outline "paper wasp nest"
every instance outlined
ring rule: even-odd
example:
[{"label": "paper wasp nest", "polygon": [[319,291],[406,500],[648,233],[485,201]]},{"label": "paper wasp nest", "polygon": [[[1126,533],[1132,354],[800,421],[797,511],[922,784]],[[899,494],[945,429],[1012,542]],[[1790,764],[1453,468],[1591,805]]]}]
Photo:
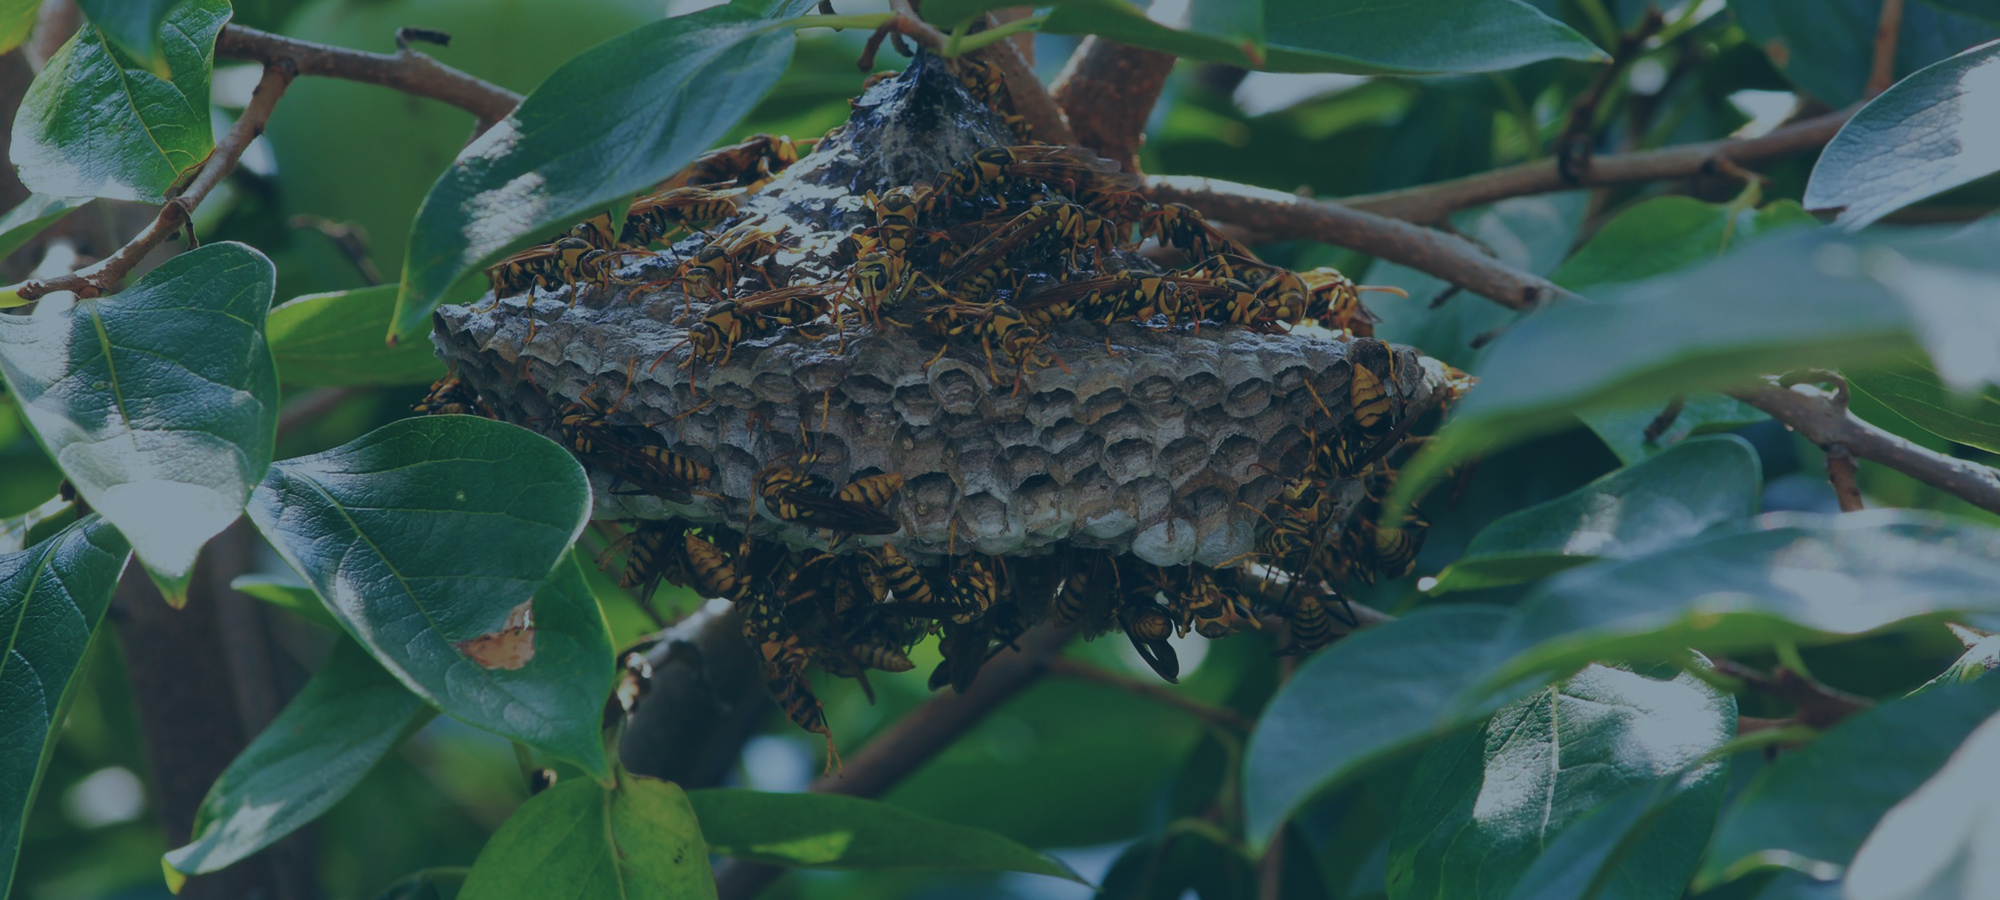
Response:
[{"label": "paper wasp nest", "polygon": [[[700,234],[652,258],[627,266],[605,285],[578,285],[439,309],[434,338],[442,356],[504,418],[553,435],[558,409],[589,394],[617,422],[646,425],[669,448],[714,470],[691,506],[671,504],[593,471],[600,518],[666,518],[740,526],[755,519],[758,534],[803,546],[823,546],[826,533],[753,516],[754,478],[767,465],[817,452],[812,470],[839,483],[874,473],[900,473],[907,481],[890,510],[903,530],[885,539],[922,565],[948,554],[1039,555],[1064,546],[1132,553],[1152,565],[1219,564],[1250,552],[1268,501],[1303,468],[1309,433],[1325,433],[1352,416],[1349,385],[1357,364],[1386,377],[1392,419],[1428,407],[1434,392],[1450,389],[1441,363],[1371,339],[1332,339],[1326,333],[1266,334],[1210,323],[1198,329],[1070,321],[1054,325],[1044,346],[1066,365],[1033,369],[1016,391],[1014,367],[1001,358],[995,383],[979,340],[954,340],[941,359],[925,368],[945,343],[925,329],[861,323],[848,311],[844,332],[829,322],[738,343],[724,365],[690,360],[686,331],[710,306],[673,285],[651,288],[707,239]],[[1005,123],[932,57],[921,56],[903,76],[878,84],[856,101],[854,117],[745,202],[732,223],[757,219],[787,247],[767,268],[770,283],[831,282],[848,277],[837,244],[856,229],[876,223],[865,193],[933,180],[983,147],[1016,144]],[[1330,491],[1343,517],[1361,495],[1355,482]],[[1063,280],[1064,264],[1052,255],[1040,277]],[[885,537],[843,541],[842,552],[883,542]],[[1121,263],[1140,270],[1151,265],[1121,251]]]}]

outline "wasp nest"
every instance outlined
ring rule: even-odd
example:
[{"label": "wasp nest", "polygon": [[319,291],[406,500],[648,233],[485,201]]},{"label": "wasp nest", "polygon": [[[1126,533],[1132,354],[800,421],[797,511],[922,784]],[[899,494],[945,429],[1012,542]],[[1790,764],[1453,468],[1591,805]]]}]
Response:
[{"label": "wasp nest", "polygon": [[[1084,151],[1027,143],[1010,122],[1004,89],[986,68],[920,56],[903,75],[877,83],[855,102],[854,116],[800,159],[788,141],[761,137],[711,155],[636,204],[619,230],[602,217],[495,267],[496,299],[439,310],[434,340],[460,379],[427,405],[434,409],[478,408],[551,435],[580,456],[597,486],[599,517],[633,520],[631,582],[675,581],[749,604],[747,633],[763,649],[773,688],[803,726],[824,730],[799,671],[810,661],[837,672],[908,668],[907,647],[942,627],[948,661],[933,681],[964,686],[991,648],[1048,616],[1124,631],[1163,675],[1173,677],[1167,633],[1256,627],[1258,611],[1310,620],[1324,592],[1300,591],[1283,601],[1243,599],[1236,566],[1247,561],[1311,584],[1401,573],[1421,531],[1372,524],[1387,471],[1379,462],[1419,416],[1457,391],[1463,377],[1414,351],[1371,339],[1355,286],[1329,270],[1298,274],[1262,264],[1183,207],[1154,208],[1135,195],[1136,180]],[[1185,255],[1187,268],[1166,271],[1131,252],[1135,231]],[[1322,618],[1294,628],[1294,647],[1328,640]],[[638,251],[679,228],[704,227],[658,254]],[[1290,333],[1308,320],[1341,332]]]}]

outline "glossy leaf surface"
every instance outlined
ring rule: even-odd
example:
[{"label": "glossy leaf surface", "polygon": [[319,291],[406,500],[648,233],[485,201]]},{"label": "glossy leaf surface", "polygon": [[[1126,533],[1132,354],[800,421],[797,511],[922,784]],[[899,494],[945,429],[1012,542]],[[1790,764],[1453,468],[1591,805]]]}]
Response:
[{"label": "glossy leaf surface", "polygon": [[1994,884],[2000,884],[2000,780],[1993,777],[1994,767],[2000,764],[2000,715],[1983,721],[1953,752],[1940,770],[1907,798],[1888,811],[1858,851],[1843,881],[1846,900],[1975,900],[1992,895]]},{"label": "glossy leaf surface", "polygon": [[332,451],[275,464],[251,502],[251,515],[272,545],[313,586],[342,625],[410,689],[455,718],[571,760],[600,777],[608,771],[598,736],[600,711],[613,677],[609,639],[603,617],[577,566],[565,553],[589,515],[588,487],[574,457],[538,435],[495,421],[462,415],[400,420]]},{"label": "glossy leaf surface", "polygon": [[163,52],[165,40],[162,31],[169,13],[187,0],[77,0],[77,5],[92,24],[115,46],[132,58],[157,71],[169,63]]},{"label": "glossy leaf surface", "polygon": [[262,849],[312,821],[346,795],[404,735],[431,717],[432,711],[351,640],[342,640],[308,683],[277,718],[229,766],[210,789],[197,812],[191,842],[166,854],[165,863],[187,876],[217,871]]},{"label": "glossy leaf surface", "polygon": [[59,294],[41,303],[30,317],[0,317],[0,367],[42,444],[89,505],[124,532],[169,599],[177,602],[200,547],[236,519],[273,457],[278,383],[263,331],[276,273],[264,255],[245,245],[223,241],[175,256],[117,295],[64,305]]},{"label": "glossy leaf surface", "polygon": [[622,773],[616,787],[608,789],[588,779],[566,780],[530,798],[500,827],[481,852],[459,895],[462,900],[539,900],[556,896],[573,900],[687,900],[717,896],[700,825],[685,793],[672,783]]},{"label": "glossy leaf surface", "polygon": [[301,296],[272,309],[267,333],[284,383],[295,386],[342,386],[424,384],[443,376],[446,370],[429,341],[406,341],[392,347],[383,340],[396,304],[397,289],[393,284],[345,291]]},{"label": "glossy leaf surface", "polygon": [[0,634],[6,635],[0,666],[0,705],[6,712],[7,727],[0,729],[0,895],[7,894],[27,817],[64,716],[73,676],[107,607],[128,555],[128,546],[119,532],[95,516],[80,521],[50,539],[21,551],[0,555]]},{"label": "glossy leaf surface", "polygon": [[2000,389],[1989,387],[1972,394],[1961,394],[1945,386],[1932,368],[1918,355],[1910,354],[1899,362],[1845,373],[1851,388],[1862,391],[1925,430],[1948,440],[2000,454]]},{"label": "glossy leaf surface", "polygon": [[770,793],[744,790],[709,789],[688,794],[712,853],[778,865],[830,868],[959,870],[964,871],[1018,871],[1082,881],[1069,867],[1055,859],[990,832],[945,823],[872,800],[829,794],[807,793]]},{"label": "glossy leaf surface", "polygon": [[207,157],[214,144],[208,103],[214,40],[231,15],[228,0],[186,0],[168,13],[162,55],[170,74],[164,77],[111,44],[97,25],[86,25],[52,57],[30,87],[13,124],[11,156],[23,183],[36,193],[61,197],[98,197],[156,203],[164,200],[171,188]]},{"label": "glossy leaf surface", "polygon": [[1927,67],[1892,86],[1851,118],[1822,152],[1805,194],[1805,205],[1817,209],[1840,209],[1838,224],[1859,229],[1904,206],[2000,170],[2000,135],[1992,126],[1992,110],[2000,107],[2000,41],[1977,47]]}]

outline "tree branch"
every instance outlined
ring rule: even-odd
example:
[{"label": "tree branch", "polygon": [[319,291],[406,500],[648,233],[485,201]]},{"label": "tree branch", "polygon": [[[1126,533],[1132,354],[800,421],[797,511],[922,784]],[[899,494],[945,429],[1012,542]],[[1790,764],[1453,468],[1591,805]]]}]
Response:
[{"label": "tree branch", "polygon": [[262,133],[274,107],[297,73],[293,65],[284,59],[265,65],[261,79],[242,115],[218,143],[187,188],[164,204],[150,225],[115,253],[93,266],[62,277],[25,283],[18,292],[23,299],[34,300],[54,291],[72,291],[85,300],[114,291],[138,262],[190,222],[193,211],[235,168],[248,145]]},{"label": "tree branch", "polygon": [[1345,247],[1420,270],[1514,309],[1525,309],[1552,299],[1577,299],[1575,295],[1538,276],[1512,268],[1481,253],[1475,245],[1463,238],[1354,208],[1243,185],[1200,178],[1168,176],[1149,178],[1146,193],[1153,202],[1183,202],[1210,216],[1260,233],[1312,239]]},{"label": "tree branch", "polygon": [[1880,463],[1992,512],[2000,513],[2000,470],[1928,450],[1860,419],[1835,402],[1835,393],[1805,383],[1787,388],[1773,384],[1732,392],[1735,397],[1769,414],[1823,448],[1841,444],[1856,457]]},{"label": "tree branch", "polygon": [[1884,0],[1874,37],[1871,73],[1865,85],[1865,96],[1872,97],[1884,91],[1893,84],[1897,48],[1904,3],[1900,0]]},{"label": "tree branch", "polygon": [[1050,674],[1098,683],[1176,708],[1218,727],[1241,733],[1249,733],[1255,722],[1238,711],[1197,701],[1163,685],[1129,677],[1078,661],[1059,658],[1049,662],[1048,670]]},{"label": "tree branch", "polygon": [[1870,708],[1873,704],[1867,699],[1844,693],[1782,666],[1767,674],[1724,658],[1715,658],[1713,662],[1717,673],[1742,681],[1749,688],[1772,695],[1793,705],[1798,711],[1793,721],[1820,730],[1825,730],[1855,713]]},{"label": "tree branch", "polygon": [[[1032,630],[1019,641],[1019,651],[1005,651],[988,662],[965,694],[946,693],[933,698],[895,723],[848,759],[842,771],[816,780],[811,791],[872,798],[879,797],[971,729],[988,714],[1040,679],[1074,631],[1044,627]],[[735,861],[718,875],[718,895],[725,900],[750,900],[782,874],[783,868]]]},{"label": "tree branch", "polygon": [[378,85],[440,101],[470,112],[479,119],[481,131],[505,117],[520,103],[521,96],[438,62],[430,56],[404,46],[395,54],[371,53],[284,37],[231,24],[219,35],[214,52],[218,58],[259,61],[267,65],[289,60],[299,74],[335,78]]},{"label": "tree branch", "polygon": [[1175,56],[1157,51],[1137,48],[1092,36],[1083,41],[1056,80],[1052,95],[1067,117],[1077,143],[1119,163],[1128,172],[1139,172],[1138,152],[1143,140],[1146,122],[1175,63]]},{"label": "tree branch", "polygon": [[1440,221],[1454,212],[1508,198],[1582,188],[1636,183],[1722,172],[1727,165],[1745,166],[1819,148],[1834,136],[1855,110],[1850,108],[1787,125],[1760,137],[1693,143],[1655,150],[1597,157],[1573,179],[1565,178],[1556,159],[1545,159],[1456,179],[1399,190],[1346,198],[1341,202],[1350,208],[1423,224]]},{"label": "tree branch", "polygon": [[[998,67],[1005,80],[1016,113],[1022,116],[1040,142],[1075,145],[1076,139],[1056,103],[1012,41],[1002,40],[982,48],[975,53]],[[934,52],[941,52],[949,39],[945,34],[919,16],[909,0],[890,0],[890,9],[900,17],[899,30]]]},{"label": "tree branch", "polygon": [[1635,30],[1621,35],[1610,62],[1601,69],[1588,88],[1572,104],[1565,130],[1557,141],[1556,158],[1558,171],[1568,182],[1587,176],[1593,163],[1599,109],[1610,88],[1638,57],[1644,48],[1645,42],[1665,26],[1664,16],[1657,7],[1649,7],[1647,14]]}]

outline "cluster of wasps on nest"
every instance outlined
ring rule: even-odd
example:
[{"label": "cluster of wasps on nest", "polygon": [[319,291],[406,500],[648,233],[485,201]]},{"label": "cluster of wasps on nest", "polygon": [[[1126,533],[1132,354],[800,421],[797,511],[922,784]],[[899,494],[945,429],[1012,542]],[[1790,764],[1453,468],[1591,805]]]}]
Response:
[{"label": "cluster of wasps on nest", "polygon": [[[1408,573],[1427,527],[1416,515],[1384,524],[1379,503],[1394,475],[1387,458],[1427,409],[1396,410],[1389,394],[1395,357],[1387,352],[1352,367],[1348,418],[1326,413],[1328,428],[1304,429],[1309,459],[1264,510],[1252,552],[1219,566],[1156,567],[1131,555],[1073,548],[1033,559],[951,554],[945,564],[920,567],[889,543],[851,541],[852,537],[894,535],[901,474],[875,474],[843,484],[815,473],[811,436],[802,434],[803,455],[768,465],[754,479],[756,513],[827,537],[825,552],[757,539],[750,529],[669,519],[628,523],[605,554],[626,553],[619,584],[639,591],[646,610],[662,582],[734,601],[773,696],[799,727],[834,740],[805,673],[810,666],[866,683],[866,670],[909,671],[913,646],[935,634],[942,658],[929,685],[965,691],[986,661],[1043,621],[1094,635],[1120,630],[1159,676],[1175,682],[1180,666],[1170,639],[1194,632],[1211,639],[1283,624],[1285,654],[1317,650],[1357,623],[1339,588]],[[1363,288],[1330,267],[1299,273],[1264,263],[1188,206],[1151,204],[1139,195],[1140,180],[1081,148],[1029,143],[995,69],[965,58],[956,71],[971,92],[1007,119],[1019,144],[984,148],[937,179],[865,195],[874,222],[848,233],[831,256],[846,278],[810,284],[782,284],[764,263],[784,247],[784,237],[752,219],[722,230],[649,288],[674,287],[706,309],[687,330],[687,364],[726,365],[738,343],[790,329],[813,337],[854,327],[920,330],[950,346],[979,346],[995,385],[1008,368],[1016,390],[1037,370],[1066,364],[1043,343],[1052,327],[1073,320],[1184,329],[1236,327],[1275,335],[1307,322],[1360,337],[1372,336],[1374,319],[1360,301]],[[503,260],[490,270],[496,296],[611,280],[620,257],[678,233],[717,227],[799,153],[788,139],[761,135],[708,154],[633,205],[619,229],[605,215],[577,225],[559,239]],[[709,466],[670,450],[647,425],[613,420],[621,401],[586,395],[556,410],[554,432],[586,465],[637,491],[688,504],[713,474]],[[469,386],[446,378],[417,411],[492,415]],[[1127,264],[1145,239],[1186,258],[1182,269],[1161,272]],[[1357,480],[1367,486],[1361,506],[1349,515],[1333,488]]]}]

